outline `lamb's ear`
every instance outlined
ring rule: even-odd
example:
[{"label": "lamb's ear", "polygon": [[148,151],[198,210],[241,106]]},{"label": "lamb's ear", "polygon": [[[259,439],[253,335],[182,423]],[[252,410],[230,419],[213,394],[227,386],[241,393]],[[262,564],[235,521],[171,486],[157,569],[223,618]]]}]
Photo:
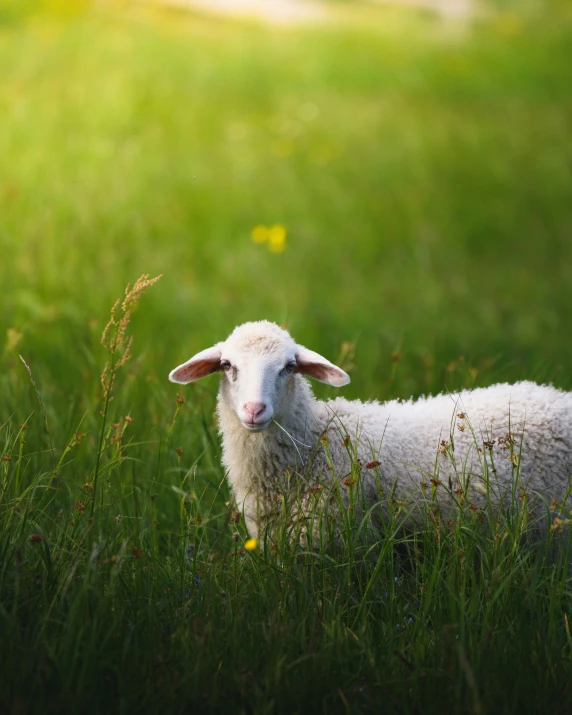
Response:
[{"label": "lamb's ear", "polygon": [[296,346],[296,372],[315,379],[321,382],[337,387],[346,385],[350,382],[350,378],[345,371],[333,364],[317,353],[301,346]]},{"label": "lamb's ear", "polygon": [[170,372],[169,376],[169,380],[175,383],[186,384],[197,380],[219,370],[221,357],[221,343],[200,352],[193,357]]}]

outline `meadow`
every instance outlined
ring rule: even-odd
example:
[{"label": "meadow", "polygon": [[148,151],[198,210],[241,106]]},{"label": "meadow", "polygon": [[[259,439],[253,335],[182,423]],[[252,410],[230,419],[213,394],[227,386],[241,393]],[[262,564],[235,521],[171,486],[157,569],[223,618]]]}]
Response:
[{"label": "meadow", "polygon": [[[267,318],[288,327],[297,341],[327,356],[352,374],[345,397],[385,400],[529,378],[572,390],[572,13],[566,3],[506,4],[459,28],[428,11],[333,3],[334,20],[317,26],[273,27],[136,4],[88,2],[37,9],[30,3],[0,5],[0,711],[7,713],[442,713],[570,713],[572,706],[570,540],[553,549],[554,529],[539,541],[523,540],[527,518],[479,519],[467,509],[450,525],[428,518],[424,530],[402,533],[403,510],[398,505],[373,551],[354,540],[351,525],[336,547],[297,545],[287,538],[248,552],[244,524],[235,512],[221,463],[215,416],[216,376],[179,390],[166,379],[171,369],[247,320]],[[113,337],[124,328],[133,341],[129,358]],[[335,390],[317,385],[316,394],[333,398]],[[147,289],[137,278],[163,276]]]}]

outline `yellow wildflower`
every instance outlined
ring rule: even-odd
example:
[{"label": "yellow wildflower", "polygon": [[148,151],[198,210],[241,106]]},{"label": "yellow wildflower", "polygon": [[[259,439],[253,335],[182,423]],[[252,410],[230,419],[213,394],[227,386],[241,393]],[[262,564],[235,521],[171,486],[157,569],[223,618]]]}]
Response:
[{"label": "yellow wildflower", "polygon": [[263,225],[255,225],[251,232],[251,236],[252,240],[256,243],[263,243],[268,241],[270,232],[267,226]]},{"label": "yellow wildflower", "polygon": [[287,233],[285,227],[279,224],[271,227],[268,236],[268,246],[269,250],[275,253],[279,253],[284,251],[286,246],[286,237]]},{"label": "yellow wildflower", "polygon": [[245,550],[250,551],[254,551],[257,547],[257,539],[255,538],[250,538],[245,542],[244,546]]}]

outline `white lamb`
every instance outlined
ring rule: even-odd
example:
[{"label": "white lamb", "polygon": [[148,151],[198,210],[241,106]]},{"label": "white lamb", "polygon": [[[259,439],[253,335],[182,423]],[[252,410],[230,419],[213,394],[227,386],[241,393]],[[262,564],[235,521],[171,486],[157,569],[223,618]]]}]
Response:
[{"label": "white lamb", "polygon": [[347,479],[351,469],[350,450],[361,462],[361,484],[367,504],[377,504],[381,494],[410,503],[421,502],[425,493],[434,497],[445,514],[462,499],[478,507],[541,497],[547,505],[556,500],[562,505],[568,499],[572,472],[572,393],[528,382],[505,384],[405,402],[394,400],[386,403],[350,401],[340,398],[326,402],[315,399],[304,375],[336,387],[348,384],[350,376],[322,356],[295,343],[287,332],[269,321],[241,324],[226,340],[201,352],[169,373],[170,381],[185,384],[215,372],[222,372],[217,409],[223,445],[223,460],[236,502],[243,511],[249,533],[256,537],[276,513],[280,495],[296,489],[310,492],[339,479],[346,506],[352,481]]}]

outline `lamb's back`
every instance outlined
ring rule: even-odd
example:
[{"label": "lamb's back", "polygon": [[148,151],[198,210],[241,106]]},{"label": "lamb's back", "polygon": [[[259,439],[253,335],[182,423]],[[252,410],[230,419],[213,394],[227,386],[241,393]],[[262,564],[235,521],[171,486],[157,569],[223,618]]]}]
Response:
[{"label": "lamb's back", "polygon": [[403,491],[419,490],[419,485],[437,472],[447,482],[454,483],[487,472],[505,486],[515,479],[516,466],[524,484],[552,498],[561,498],[566,490],[572,470],[572,394],[554,388],[524,381],[513,384],[503,384],[406,401],[393,400],[385,403],[350,401],[339,399],[327,403],[328,409],[345,428],[351,437],[358,435],[361,460],[379,459],[385,482],[392,483],[397,479]]}]

